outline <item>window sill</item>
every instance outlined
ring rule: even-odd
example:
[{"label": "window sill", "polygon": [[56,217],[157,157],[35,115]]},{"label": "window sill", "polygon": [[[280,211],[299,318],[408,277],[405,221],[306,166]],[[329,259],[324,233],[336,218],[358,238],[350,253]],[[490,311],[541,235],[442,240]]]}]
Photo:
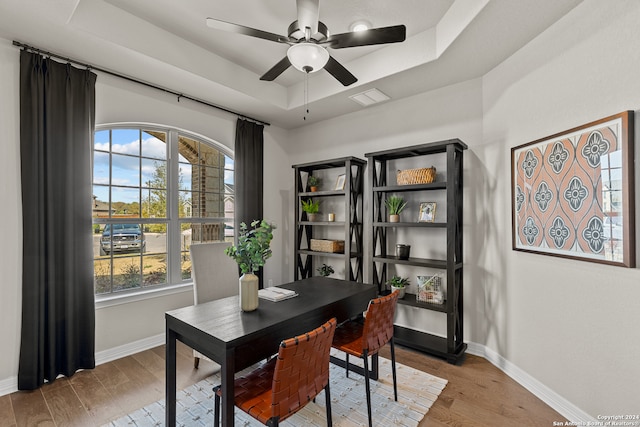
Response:
[{"label": "window sill", "polygon": [[170,285],[155,289],[137,291],[120,294],[114,294],[99,296],[95,296],[95,309],[97,310],[114,306],[152,299],[180,293],[193,292],[193,283],[191,282],[174,285]]}]

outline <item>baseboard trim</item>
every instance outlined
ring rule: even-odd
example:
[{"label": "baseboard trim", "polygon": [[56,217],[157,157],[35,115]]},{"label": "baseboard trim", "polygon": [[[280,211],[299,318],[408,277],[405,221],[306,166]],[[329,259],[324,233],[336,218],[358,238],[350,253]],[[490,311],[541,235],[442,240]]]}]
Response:
[{"label": "baseboard trim", "polygon": [[[469,342],[467,352],[486,359],[556,411],[568,420],[577,425],[587,425],[597,420],[533,377],[491,349],[481,344]],[[157,335],[96,353],[96,364],[99,365],[165,344],[165,333]],[[17,376],[0,381],[0,397],[17,391]]]},{"label": "baseboard trim", "polygon": [[[597,420],[536,379],[520,368],[493,350],[481,344],[475,343],[468,343],[468,347],[467,352],[484,358],[508,375],[517,382],[568,420],[574,425],[589,425]],[[559,422],[565,420],[556,420]]]},{"label": "baseboard trim", "polygon": [[105,363],[140,352],[165,344],[165,334],[162,333],[157,335],[136,341],[96,353],[96,366]]},{"label": "baseboard trim", "polygon": [[17,376],[13,376],[0,381],[0,396],[3,396],[14,392],[18,390],[18,383]]},{"label": "baseboard trim", "polygon": [[[162,333],[157,335],[116,347],[96,353],[95,357],[97,366],[111,361],[153,348],[165,344],[165,334]],[[2,396],[18,391],[18,386],[17,375],[0,381],[0,396]]]}]

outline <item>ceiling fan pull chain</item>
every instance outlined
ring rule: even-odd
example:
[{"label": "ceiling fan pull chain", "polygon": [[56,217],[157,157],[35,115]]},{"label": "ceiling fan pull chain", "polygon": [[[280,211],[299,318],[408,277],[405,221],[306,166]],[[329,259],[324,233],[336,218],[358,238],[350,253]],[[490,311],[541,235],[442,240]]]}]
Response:
[{"label": "ceiling fan pull chain", "polygon": [[305,73],[304,92],[304,103],[305,113],[303,118],[306,122],[306,117],[309,112],[308,105],[308,79],[309,73],[307,72]]}]

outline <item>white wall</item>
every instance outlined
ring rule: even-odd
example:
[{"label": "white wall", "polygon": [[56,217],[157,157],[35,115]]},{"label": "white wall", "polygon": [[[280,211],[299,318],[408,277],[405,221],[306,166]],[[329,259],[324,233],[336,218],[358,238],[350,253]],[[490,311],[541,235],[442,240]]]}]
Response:
[{"label": "white wall", "polygon": [[[483,179],[470,182],[472,192],[481,195],[477,208],[485,244],[476,256],[485,273],[485,292],[487,339],[485,344],[592,416],[637,413],[640,408],[640,399],[637,386],[640,381],[640,334],[638,330],[640,291],[640,271],[591,263],[512,251],[510,225],[510,148],[626,110],[636,110],[640,105],[640,2],[587,0],[559,22],[488,74],[483,78],[484,98],[483,145],[473,147],[481,166],[476,172]],[[640,171],[636,162],[636,189]]]},{"label": "white wall", "polygon": [[0,340],[3,344],[0,353],[0,384],[8,378],[17,376],[20,339],[21,310],[22,246],[21,195],[20,178],[19,114],[19,51],[11,46],[11,41],[0,39],[0,143],[2,155],[0,157],[0,196],[3,201],[2,218],[0,222],[0,233],[7,243],[0,247],[0,319]]}]

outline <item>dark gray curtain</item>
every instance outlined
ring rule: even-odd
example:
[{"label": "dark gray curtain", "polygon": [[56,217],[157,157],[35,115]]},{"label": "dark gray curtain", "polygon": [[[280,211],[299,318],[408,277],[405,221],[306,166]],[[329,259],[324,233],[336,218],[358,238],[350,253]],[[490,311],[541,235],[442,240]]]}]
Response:
[{"label": "dark gray curtain", "polygon": [[22,50],[20,58],[20,109],[21,171],[23,226],[23,275],[21,343],[18,379],[18,389],[23,390],[36,389],[46,381],[53,381],[60,374],[70,376],[79,369],[95,367],[95,316],[93,283],[92,212],[91,208],[92,190],[92,149],[95,115],[95,74]]},{"label": "dark gray curtain", "polygon": [[[263,219],[263,159],[264,145],[263,132],[264,126],[244,119],[237,119],[235,150],[235,216],[236,220],[235,229],[239,230],[240,223],[245,222],[249,228],[252,221]],[[262,268],[257,274],[260,279],[260,287],[263,287]]]}]

